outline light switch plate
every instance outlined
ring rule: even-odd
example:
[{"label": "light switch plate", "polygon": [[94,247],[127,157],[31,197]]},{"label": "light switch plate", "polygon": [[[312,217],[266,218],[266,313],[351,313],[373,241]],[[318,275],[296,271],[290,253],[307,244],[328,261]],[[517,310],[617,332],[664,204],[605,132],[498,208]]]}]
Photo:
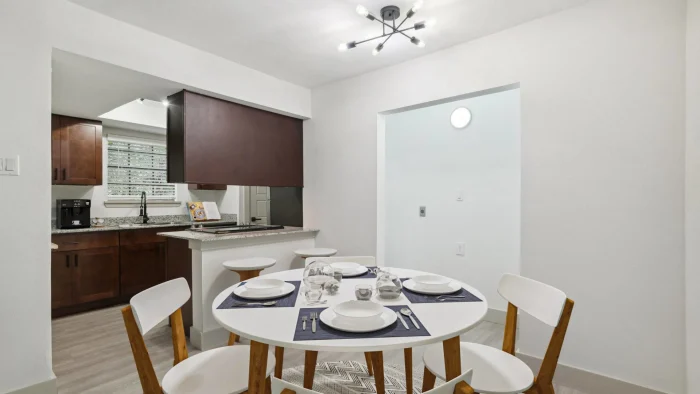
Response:
[{"label": "light switch plate", "polygon": [[457,243],[457,253],[455,253],[459,256],[465,256],[465,243],[461,242]]},{"label": "light switch plate", "polygon": [[0,174],[4,172],[4,159],[2,158],[0,158]]},{"label": "light switch plate", "polygon": [[4,161],[4,166],[3,170],[0,174],[4,175],[15,176],[19,176],[19,156],[14,157],[7,157],[0,160]]}]

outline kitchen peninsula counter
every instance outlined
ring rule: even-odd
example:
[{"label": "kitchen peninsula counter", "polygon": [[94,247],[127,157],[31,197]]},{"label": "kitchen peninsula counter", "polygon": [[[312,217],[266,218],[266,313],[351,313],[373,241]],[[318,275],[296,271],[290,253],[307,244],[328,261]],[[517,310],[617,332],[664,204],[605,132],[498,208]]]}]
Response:
[{"label": "kitchen peninsula counter", "polygon": [[213,317],[212,306],[215,297],[223,290],[240,281],[239,275],[226,269],[223,265],[224,261],[258,257],[273,258],[277,264],[264,270],[263,274],[305,267],[304,261],[293,253],[298,249],[315,248],[315,240],[319,230],[295,227],[287,227],[283,229],[215,234],[191,231],[158,232],[159,236],[187,241],[192,255],[191,262],[191,278],[193,323],[190,329],[190,340],[194,347],[207,350],[226,345],[229,332],[220,326]]}]

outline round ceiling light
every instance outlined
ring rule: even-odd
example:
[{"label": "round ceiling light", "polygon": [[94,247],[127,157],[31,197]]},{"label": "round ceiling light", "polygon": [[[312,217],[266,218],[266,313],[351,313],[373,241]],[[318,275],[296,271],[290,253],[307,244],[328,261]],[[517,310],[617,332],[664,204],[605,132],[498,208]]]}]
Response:
[{"label": "round ceiling light", "polygon": [[456,108],[452,113],[451,118],[451,123],[454,127],[458,129],[462,129],[466,127],[470,124],[472,117],[470,110],[464,107]]}]

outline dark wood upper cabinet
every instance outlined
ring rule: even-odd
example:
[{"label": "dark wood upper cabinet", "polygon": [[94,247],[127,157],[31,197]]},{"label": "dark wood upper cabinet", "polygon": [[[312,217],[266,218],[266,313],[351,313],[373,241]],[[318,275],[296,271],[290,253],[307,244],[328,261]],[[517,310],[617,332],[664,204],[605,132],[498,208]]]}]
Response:
[{"label": "dark wood upper cabinet", "polygon": [[273,186],[303,186],[303,151],[302,120],[183,90],[169,97],[169,104],[167,112],[168,182],[175,183],[222,185]]},{"label": "dark wood upper cabinet", "polygon": [[52,114],[52,183],[70,185],[102,185],[102,127],[101,122]]}]

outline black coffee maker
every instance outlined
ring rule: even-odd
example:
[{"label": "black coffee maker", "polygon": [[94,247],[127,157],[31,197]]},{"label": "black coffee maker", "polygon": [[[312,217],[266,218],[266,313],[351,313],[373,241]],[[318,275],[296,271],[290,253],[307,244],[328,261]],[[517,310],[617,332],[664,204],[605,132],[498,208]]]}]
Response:
[{"label": "black coffee maker", "polygon": [[59,229],[67,229],[86,228],[90,227],[91,223],[90,209],[91,201],[87,200],[77,199],[75,200],[60,199],[56,201],[56,227]]}]

